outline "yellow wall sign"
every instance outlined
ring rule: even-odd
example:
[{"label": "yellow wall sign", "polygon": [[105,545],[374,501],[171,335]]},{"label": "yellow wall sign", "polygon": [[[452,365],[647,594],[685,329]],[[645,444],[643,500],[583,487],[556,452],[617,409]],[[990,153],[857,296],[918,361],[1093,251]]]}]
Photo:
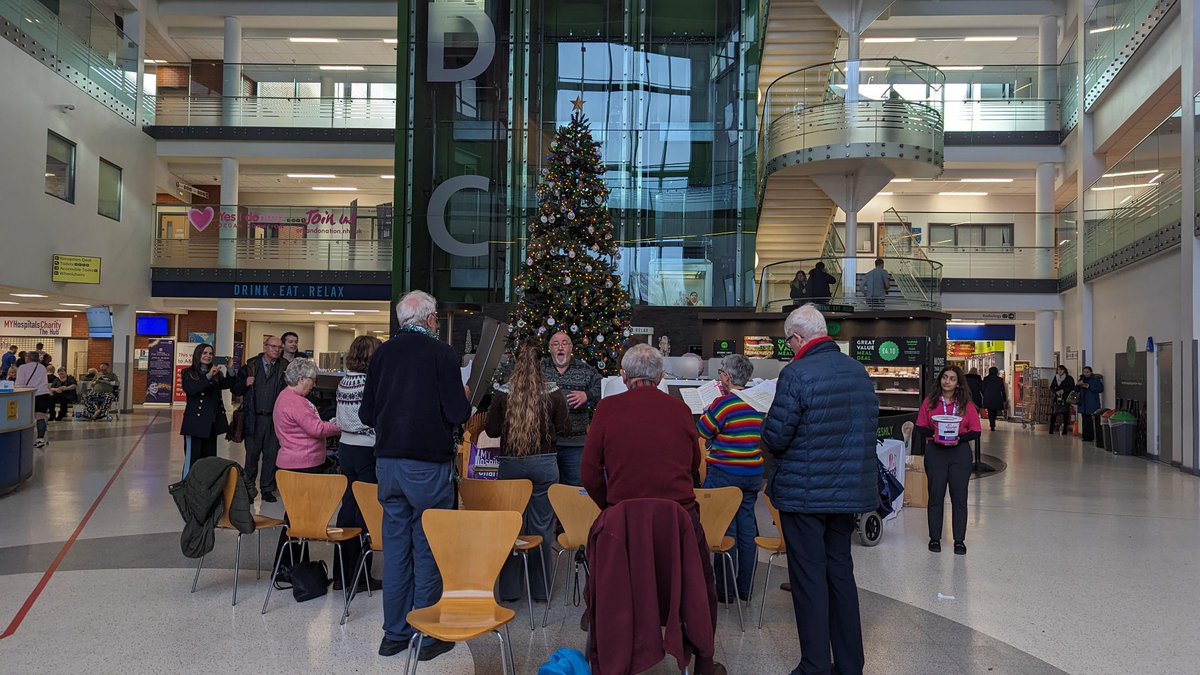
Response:
[{"label": "yellow wall sign", "polygon": [[52,282],[58,282],[92,284],[99,284],[101,272],[101,258],[95,257],[55,254],[53,257]]},{"label": "yellow wall sign", "polygon": [[17,419],[19,410],[19,406],[17,401],[10,401],[7,403],[7,407],[6,416],[7,420],[13,420]]}]

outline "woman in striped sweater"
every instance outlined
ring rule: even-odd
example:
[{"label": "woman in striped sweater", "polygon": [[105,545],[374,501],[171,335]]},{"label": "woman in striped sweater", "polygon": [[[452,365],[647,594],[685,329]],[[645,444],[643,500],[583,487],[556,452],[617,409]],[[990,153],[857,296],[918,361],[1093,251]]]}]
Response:
[{"label": "woman in striped sweater", "polygon": [[[727,533],[736,543],[734,553],[737,567],[736,586],[739,600],[749,600],[756,553],[754,540],[757,535],[755,504],[761,487],[764,461],[760,448],[760,437],[764,416],[734,393],[744,388],[754,369],[748,357],[736,354],[724,358],[719,372],[720,381],[727,394],[715,401],[701,416],[697,423],[699,435],[708,441],[707,470],[704,488],[737,487],[743,491],[742,503]],[[722,603],[731,600],[727,588],[733,571],[727,571],[717,579],[717,594]],[[714,561],[714,570],[719,567]]]}]

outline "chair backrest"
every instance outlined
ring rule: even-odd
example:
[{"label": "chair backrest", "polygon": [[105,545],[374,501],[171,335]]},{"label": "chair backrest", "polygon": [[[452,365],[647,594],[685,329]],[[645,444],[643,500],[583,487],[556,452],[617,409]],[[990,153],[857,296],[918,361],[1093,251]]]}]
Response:
[{"label": "chair backrest", "polygon": [[475,511],[512,511],[523,513],[532,495],[532,483],[529,479],[501,480],[462,479],[459,489],[464,509]]},{"label": "chair backrest", "polygon": [[464,427],[463,434],[463,438],[471,442],[475,441],[479,434],[486,426],[486,421],[487,417],[486,413],[478,413],[468,419]]},{"label": "chair backrest", "polygon": [[442,598],[473,598],[494,600],[494,587],[500,571],[512,550],[514,540],[519,536],[523,518],[519,512],[505,511],[463,511],[428,509],[422,514],[422,526],[442,579]]},{"label": "chair backrest", "polygon": [[703,486],[706,479],[707,471],[707,463],[706,459],[708,455],[708,449],[706,440],[703,438],[699,438],[698,443],[700,454],[699,470],[698,468],[700,485]]},{"label": "chair backrest", "polygon": [[312,474],[283,470],[276,472],[276,481],[281,499],[289,520],[288,533],[292,538],[326,539],[328,526],[339,506],[346,490],[347,478],[341,474]]},{"label": "chair backrest", "polygon": [[383,551],[383,536],[382,532],[383,510],[378,500],[378,484],[356,481],[351,484],[351,489],[357,504],[365,522],[370,538],[370,546],[374,551]]},{"label": "chair backrest", "polygon": [[707,541],[710,547],[720,544],[736,514],[742,499],[742,491],[738,488],[731,486],[713,489],[695,489],[696,499],[699,505],[701,523]]},{"label": "chair backrest", "polygon": [[218,521],[218,527],[225,528],[233,528],[229,518],[230,511],[238,480],[241,474],[236,466],[227,471],[223,494],[224,510]]},{"label": "chair backrest", "polygon": [[563,528],[569,546],[573,548],[586,546],[592,526],[600,514],[600,509],[583,488],[569,485],[556,484],[549,486],[548,495],[552,508]]},{"label": "chair backrest", "polygon": [[772,523],[774,524],[781,536],[782,536],[781,524],[780,523],[778,511],[764,489],[762,495],[766,506],[772,519]]}]

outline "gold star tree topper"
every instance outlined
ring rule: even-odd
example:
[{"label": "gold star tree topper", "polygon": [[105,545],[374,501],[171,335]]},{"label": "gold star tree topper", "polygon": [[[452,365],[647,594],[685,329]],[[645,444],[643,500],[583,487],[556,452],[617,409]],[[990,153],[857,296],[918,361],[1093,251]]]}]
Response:
[{"label": "gold star tree topper", "polygon": [[582,112],[584,107],[585,102],[580,94],[576,99],[572,101],[573,109],[576,111]]}]

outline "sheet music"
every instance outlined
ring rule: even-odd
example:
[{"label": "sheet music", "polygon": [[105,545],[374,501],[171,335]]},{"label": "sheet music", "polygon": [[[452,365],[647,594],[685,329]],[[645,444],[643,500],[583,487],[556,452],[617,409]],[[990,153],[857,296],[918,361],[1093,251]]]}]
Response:
[{"label": "sheet music", "polygon": [[704,409],[708,409],[714,402],[723,396],[723,392],[718,381],[711,380],[696,389]]},{"label": "sheet music", "polygon": [[777,380],[768,380],[756,386],[746,389],[733,392],[758,411],[766,414],[770,408],[776,393]]},{"label": "sheet music", "polygon": [[689,408],[693,415],[699,415],[703,413],[705,409],[700,392],[700,387],[688,387],[679,389],[680,396],[684,402]]},{"label": "sheet music", "polygon": [[467,365],[460,368],[462,381],[463,386],[467,384],[471,373],[472,368],[472,364],[468,363]]}]

